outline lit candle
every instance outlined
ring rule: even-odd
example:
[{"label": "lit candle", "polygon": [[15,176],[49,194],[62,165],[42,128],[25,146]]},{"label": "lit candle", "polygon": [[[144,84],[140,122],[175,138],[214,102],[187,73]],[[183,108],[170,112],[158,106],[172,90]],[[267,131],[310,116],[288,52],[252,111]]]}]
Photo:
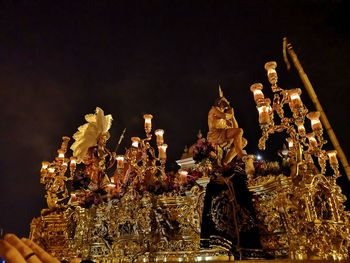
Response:
[{"label": "lit candle", "polygon": [[252,85],[251,85],[250,89],[253,93],[255,102],[256,102],[257,104],[260,99],[264,99],[264,95],[262,91],[263,87],[264,86],[260,83],[256,83]]},{"label": "lit candle", "polygon": [[329,161],[331,165],[337,165],[338,163],[337,155],[337,151],[335,150],[329,150],[331,151],[327,151],[327,156],[328,154]]},{"label": "lit candle", "polygon": [[78,199],[76,193],[71,193],[70,196],[69,204],[72,204],[76,203]]},{"label": "lit candle", "polygon": [[300,97],[301,93],[301,89],[292,89],[288,91],[288,93],[290,101],[290,107],[293,111],[293,109],[298,109],[302,107],[303,105],[303,104]]},{"label": "lit candle", "polygon": [[164,137],[163,139],[164,131],[163,129],[157,129],[155,132],[157,145],[159,146],[163,144],[164,142]]},{"label": "lit candle", "polygon": [[42,164],[42,168],[40,169],[44,170],[48,170],[47,169],[49,165],[49,162],[45,161],[43,161]]},{"label": "lit candle", "polygon": [[53,175],[55,171],[55,168],[51,167],[49,168],[48,169],[49,175]]},{"label": "lit candle", "polygon": [[132,143],[132,147],[138,148],[139,146],[140,138],[138,137],[132,137],[131,139]]},{"label": "lit candle", "polygon": [[117,163],[117,169],[123,169],[124,167],[124,157],[123,155],[119,155],[116,157]]},{"label": "lit candle", "polygon": [[288,144],[288,148],[291,150],[293,148],[294,144],[292,138],[288,137],[287,139],[286,137],[286,140]]},{"label": "lit candle", "polygon": [[163,144],[163,145],[158,146],[159,154],[159,159],[163,160],[166,159],[167,155],[166,157],[166,151],[168,146],[167,144]]},{"label": "lit candle", "polygon": [[153,116],[150,114],[146,114],[142,117],[144,117],[144,128],[147,135],[151,132],[152,126],[152,120]]},{"label": "lit candle", "polygon": [[275,61],[270,61],[272,62],[267,62],[264,67],[267,72],[268,79],[271,85],[276,85],[278,79],[276,70],[277,64]]},{"label": "lit candle", "polygon": [[322,126],[321,122],[319,118],[320,118],[320,113],[317,111],[313,112],[311,112],[307,114],[307,118],[309,118],[311,122],[311,126],[313,131],[318,131],[322,130]]},{"label": "lit candle", "polygon": [[317,147],[317,143],[314,133],[309,133],[305,136],[308,138],[310,146],[313,147]]},{"label": "lit candle", "polygon": [[179,173],[179,183],[183,185],[183,184],[187,183],[187,180],[188,172],[185,170],[180,169],[178,173]]},{"label": "lit candle", "polygon": [[262,125],[268,125],[270,122],[271,121],[270,116],[271,109],[270,104],[269,106],[270,101],[269,99],[265,99],[265,103],[257,107],[259,114],[259,123]]},{"label": "lit candle", "polygon": [[71,170],[75,170],[76,166],[77,158],[75,157],[71,157],[70,160],[70,168]]},{"label": "lit candle", "polygon": [[60,149],[56,152],[58,152],[58,158],[61,162],[65,157],[64,150]]}]

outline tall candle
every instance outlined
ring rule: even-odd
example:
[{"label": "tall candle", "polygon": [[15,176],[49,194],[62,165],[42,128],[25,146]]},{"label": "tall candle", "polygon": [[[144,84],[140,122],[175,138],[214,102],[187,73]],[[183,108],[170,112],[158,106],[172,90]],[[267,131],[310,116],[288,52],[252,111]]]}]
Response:
[{"label": "tall candle", "polygon": [[301,108],[303,105],[303,104],[300,97],[301,93],[301,90],[299,89],[293,89],[288,91],[290,102],[290,106],[292,110],[295,109]]},{"label": "tall candle", "polygon": [[75,170],[76,166],[77,159],[75,158],[77,157],[71,157],[70,160],[70,168],[71,170]]},{"label": "tall candle", "polygon": [[275,61],[270,61],[272,62],[267,62],[264,67],[267,72],[267,74],[269,81],[272,85],[276,85],[278,79],[276,70],[277,64]]},{"label": "tall candle", "polygon": [[259,123],[263,125],[266,125],[270,123],[270,106],[263,105],[259,107],[258,106],[259,118]]},{"label": "tall candle", "polygon": [[309,143],[311,146],[312,147],[317,147],[317,143],[316,139],[314,135],[314,133],[310,133],[306,135],[307,139],[308,137]]},{"label": "tall candle", "polygon": [[331,151],[327,151],[327,156],[328,154],[329,161],[331,165],[337,165],[338,163],[337,155],[337,151],[335,150],[329,150]]},{"label": "tall candle", "polygon": [[117,163],[117,169],[123,169],[124,167],[124,157],[123,155],[119,155],[116,157]]},{"label": "tall candle", "polygon": [[292,138],[288,137],[290,138],[287,138],[286,140],[288,144],[288,148],[291,149],[293,148],[294,144]]},{"label": "tall candle", "polygon": [[157,145],[159,146],[163,144],[164,142],[164,137],[163,139],[164,131],[163,129],[157,129],[155,132]]},{"label": "tall candle", "polygon": [[164,145],[158,146],[159,154],[159,159],[164,159],[162,160],[166,159],[167,155],[166,157],[166,152],[168,145],[166,144],[162,144]]},{"label": "tall candle", "polygon": [[136,148],[140,147],[139,146],[140,138],[138,137],[133,137],[131,138],[132,144],[132,146]]},{"label": "tall candle", "polygon": [[49,164],[49,162],[45,161],[43,161],[42,164],[42,168],[40,169],[45,170],[48,168]]},{"label": "tall candle", "polygon": [[58,152],[58,158],[61,162],[65,157],[64,150],[60,149],[56,152]]},{"label": "tall candle", "polygon": [[264,99],[264,95],[262,91],[263,85],[260,83],[256,83],[252,85],[251,85],[250,89],[253,93],[255,102],[258,103],[259,100]]},{"label": "tall candle", "polygon": [[320,113],[317,111],[313,112],[311,112],[307,114],[307,118],[309,118],[311,122],[311,126],[313,131],[318,131],[322,130],[322,126],[321,122],[319,118],[320,118]]},{"label": "tall candle", "polygon": [[152,120],[153,116],[150,114],[146,114],[142,117],[144,117],[144,128],[147,134],[149,134],[151,132],[152,126]]}]

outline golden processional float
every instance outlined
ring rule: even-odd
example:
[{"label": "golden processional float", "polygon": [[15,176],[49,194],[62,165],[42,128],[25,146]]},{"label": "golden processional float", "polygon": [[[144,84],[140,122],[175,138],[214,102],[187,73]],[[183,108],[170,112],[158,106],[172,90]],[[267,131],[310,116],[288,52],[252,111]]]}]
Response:
[{"label": "golden processional float", "polygon": [[[96,112],[85,116],[86,123],[73,135],[72,156],[68,157],[69,137],[64,137],[57,156],[52,162],[42,162],[40,182],[45,186],[48,208],[41,211],[41,216],[33,219],[30,229],[30,238],[61,260],[88,259],[97,262],[177,262],[224,261],[266,259],[288,261],[306,261],[317,260],[347,262],[349,258],[350,237],[349,212],[345,210],[344,203],[346,199],[336,181],[340,175],[336,150],[324,151],[325,141],[319,111],[310,112],[301,101],[301,89],[284,90],[277,83],[276,61],[264,64],[273,94],[272,100],[265,98],[261,82],[250,86],[259,114],[259,122],[262,132],[258,147],[264,151],[268,139],[272,134],[282,132],[287,135],[285,146],[278,153],[280,160],[273,162],[258,160],[255,156],[242,151],[247,142],[243,137],[232,108],[220,89],[220,96],[208,113],[209,132],[206,138],[199,132],[197,140],[192,146],[186,149],[181,159],[177,161],[181,168],[175,172],[165,171],[167,146],[164,142],[164,130],[157,128],[152,136],[152,114],[144,115],[145,138],[132,137],[130,146],[122,156],[106,147],[112,120],[112,115],[105,115],[102,109],[96,107]],[[289,43],[288,50],[300,73],[301,67]],[[125,129],[118,143],[123,139]],[[341,160],[346,159],[342,152]]]}]

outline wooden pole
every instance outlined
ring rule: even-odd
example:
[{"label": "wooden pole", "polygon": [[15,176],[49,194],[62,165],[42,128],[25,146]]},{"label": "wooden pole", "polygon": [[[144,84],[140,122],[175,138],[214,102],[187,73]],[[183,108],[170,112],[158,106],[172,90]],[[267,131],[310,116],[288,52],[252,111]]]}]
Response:
[{"label": "wooden pole", "polygon": [[338,156],[342,164],[348,179],[350,182],[350,167],[347,159],[332,128],[324,111],[319,101],[311,83],[308,77],[304,71],[294,50],[292,46],[288,41],[286,37],[283,40],[284,53],[284,57],[286,61],[287,66],[288,70],[290,67],[286,55],[286,51],[292,60],[294,65],[295,66],[304,85],[316,109],[316,110],[320,112],[320,118],[325,130],[326,130],[331,141],[334,147],[338,154]]}]

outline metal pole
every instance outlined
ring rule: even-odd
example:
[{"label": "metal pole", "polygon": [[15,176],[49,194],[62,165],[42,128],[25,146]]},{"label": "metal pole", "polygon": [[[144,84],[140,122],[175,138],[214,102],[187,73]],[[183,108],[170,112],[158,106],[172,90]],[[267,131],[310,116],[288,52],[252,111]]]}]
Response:
[{"label": "metal pole", "polygon": [[288,42],[287,38],[283,38],[284,54],[288,69],[290,68],[288,64],[285,51],[287,51],[293,62],[294,66],[295,66],[304,85],[316,109],[316,110],[320,112],[320,118],[325,130],[326,130],[331,141],[334,147],[338,154],[338,156],[342,164],[348,179],[350,182],[350,167],[347,159],[332,128],[324,111],[319,101],[311,83],[310,82],[308,77],[304,71],[294,50],[293,49],[292,45]]}]

